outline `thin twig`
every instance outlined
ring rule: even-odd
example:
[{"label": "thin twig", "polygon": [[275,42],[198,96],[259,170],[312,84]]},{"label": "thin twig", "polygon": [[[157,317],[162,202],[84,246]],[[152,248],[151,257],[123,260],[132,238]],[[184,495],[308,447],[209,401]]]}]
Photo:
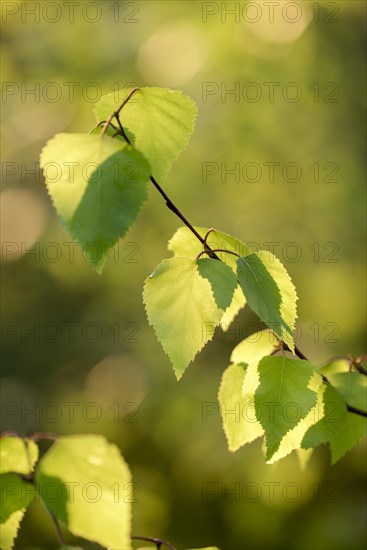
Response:
[{"label": "thin twig", "polygon": [[151,542],[157,545],[157,549],[159,550],[159,548],[160,548],[162,544],[171,550],[177,550],[171,544],[158,538],[151,537],[137,536],[130,537],[134,540],[141,540]]},{"label": "thin twig", "polygon": [[174,204],[165,192],[160,186],[153,176],[151,176],[150,180],[164,199],[166,203],[166,205],[175,215],[181,219],[181,220],[195,236],[201,243],[208,252],[210,256],[214,259],[220,260],[218,256],[214,253],[210,247],[209,247],[204,239],[184,216],[180,211]]},{"label": "thin twig", "polygon": [[66,543],[61,530],[59,523],[57,519],[49,508],[45,505],[46,508],[50,516],[56,531],[57,536],[59,544],[61,545],[65,545]]},{"label": "thin twig", "polygon": [[367,371],[361,364],[362,361],[366,360],[367,355],[362,355],[361,357],[355,358],[351,357],[350,359],[350,363],[357,371],[366,376],[367,376]]},{"label": "thin twig", "polygon": [[197,255],[196,260],[198,260],[202,255],[207,254],[208,254],[210,257],[212,253],[221,252],[231,254],[239,258],[240,258],[240,255],[234,251],[223,249],[217,248],[219,249],[210,249],[206,248],[203,250]]},{"label": "thin twig", "polygon": [[24,439],[25,436],[22,434],[18,432],[12,431],[5,431],[0,434],[0,440],[1,438],[12,437],[16,437],[22,439]]},{"label": "thin twig", "polygon": [[[206,242],[207,235],[203,238],[181,212],[171,200],[153,176],[151,174],[150,180],[166,202],[166,205],[188,228],[201,243],[208,252],[209,256],[214,259],[220,260],[216,254],[211,249]],[[109,116],[105,122],[101,133],[101,137],[104,136],[113,118],[116,118],[120,129],[121,134],[129,145],[132,145],[130,140],[127,136],[119,117],[120,112],[123,107],[131,98],[133,94],[140,89],[136,86],[128,95],[117,111],[116,111]]]},{"label": "thin twig", "polygon": [[28,436],[28,438],[36,442],[38,441],[45,440],[50,440],[54,441],[58,440],[60,436],[56,434],[49,432],[35,432]]},{"label": "thin twig", "polygon": [[119,121],[119,114],[122,109],[131,98],[139,89],[139,87],[134,87],[129,93],[116,111],[111,114],[107,119],[102,129],[102,130],[100,135],[102,139],[106,133],[108,127],[111,123],[112,119],[115,118]]}]

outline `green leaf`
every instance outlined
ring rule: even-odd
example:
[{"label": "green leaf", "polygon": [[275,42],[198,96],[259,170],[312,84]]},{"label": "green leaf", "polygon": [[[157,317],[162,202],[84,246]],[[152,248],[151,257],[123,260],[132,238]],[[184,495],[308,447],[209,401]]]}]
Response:
[{"label": "green leaf", "polygon": [[346,403],[362,410],[366,410],[366,378],[358,373],[342,371],[349,367],[345,360],[333,362],[318,370],[327,375],[328,379],[334,386],[326,384],[323,402],[324,414],[322,418],[308,430],[302,442],[302,447],[307,448],[315,447],[326,442],[330,443],[332,458],[332,464],[334,464],[366,435],[367,419],[347,411]]},{"label": "green leaf", "polygon": [[10,436],[6,437],[0,438],[0,475],[9,472],[14,472],[22,474],[27,474],[31,473],[38,458],[38,446],[34,441],[24,438]]},{"label": "green leaf", "polygon": [[99,274],[105,263],[108,251],[127,231],[136,218],[147,194],[147,182],[149,178],[150,168],[141,154],[128,145],[108,136],[102,138],[95,135],[73,134],[58,134],[48,142],[41,153],[40,162],[43,169],[48,189],[58,214],[72,237],[82,246],[85,256]]},{"label": "green leaf", "polygon": [[196,549],[189,549],[192,550],[221,550],[217,547],[211,546],[209,547],[202,548]]},{"label": "green leaf", "polygon": [[324,375],[328,378],[331,383],[332,381],[332,377],[335,373],[344,372],[349,372],[349,363],[347,359],[342,358],[340,359],[336,359],[319,368],[318,367],[318,372]]},{"label": "green leaf", "polygon": [[244,364],[258,363],[260,359],[272,353],[278,346],[279,341],[271,329],[265,329],[249,336],[237,345],[232,352],[231,357],[231,361],[234,363],[246,363]]},{"label": "green leaf", "polygon": [[310,458],[311,453],[301,449],[301,444],[307,430],[317,422],[324,415],[323,402],[323,394],[326,386],[322,384],[322,378],[315,370],[307,387],[316,393],[317,393],[317,400],[315,406],[311,408],[307,415],[303,418],[292,428],[288,431],[282,439],[278,449],[267,462],[268,464],[272,464],[291,453],[294,450],[298,451],[298,456],[302,467],[306,460]]},{"label": "green leaf", "polygon": [[13,473],[0,474],[0,492],[1,496],[0,519],[0,547],[4,550],[8,550],[12,548],[22,519],[27,508],[36,496],[34,485],[21,479],[17,474]]},{"label": "green leaf", "polygon": [[367,411],[367,378],[363,375],[357,372],[339,372],[330,376],[329,379],[348,404],[354,407]]},{"label": "green leaf", "polygon": [[238,279],[250,307],[260,318],[265,323],[294,351],[293,333],[297,316],[296,311],[297,295],[293,284],[286,270],[279,260],[268,251],[260,251],[237,259],[238,270],[237,268]]},{"label": "green leaf", "polygon": [[230,303],[237,283],[235,275],[231,269],[223,263],[213,259],[205,258],[197,260],[178,257],[164,260],[145,282],[143,296],[149,322],[153,326],[159,341],[170,358],[178,380],[188,365],[207,342],[212,339],[215,327],[219,324],[224,312]]},{"label": "green leaf", "polygon": [[[175,256],[189,257],[194,258],[203,250],[203,246],[199,241],[187,227],[180,227],[170,240],[168,244],[168,249],[173,252]],[[207,244],[213,249],[219,249],[236,252],[239,256],[245,256],[252,253],[252,250],[239,240],[226,233],[216,230],[211,230],[207,239]],[[236,257],[231,254],[223,252],[217,252],[219,258],[235,271],[237,270]],[[203,239],[208,232],[208,228],[198,227],[194,227]]]},{"label": "green leaf", "polygon": [[[334,464],[343,457],[345,453],[362,440],[367,435],[367,419],[354,413],[348,412],[345,417],[339,425],[339,429],[332,438],[330,443],[332,458],[332,464]],[[367,410],[367,397],[366,393],[367,383],[366,377],[359,373],[351,372],[338,372],[330,377],[337,390],[345,400],[347,404],[365,411]]]},{"label": "green leaf", "polygon": [[336,433],[332,438],[330,442],[332,461],[333,465],[344,456],[346,452],[350,450],[364,438],[366,437],[367,431],[367,418],[348,412],[344,420],[339,427],[338,431]]},{"label": "green leaf", "polygon": [[[196,105],[191,99],[180,92],[170,90],[165,88],[147,87],[142,87],[135,93],[122,109],[120,113],[120,120],[124,128],[134,136],[134,146],[145,155],[150,164],[153,175],[161,185],[165,180],[173,162],[187,145],[194,128],[197,112]],[[95,110],[96,116],[98,121],[106,120],[113,112],[117,110],[133,88],[127,88],[122,90],[103,96],[97,104]]]},{"label": "green leaf", "polygon": [[232,365],[223,373],[218,396],[222,418],[222,422],[228,445],[229,450],[234,452],[242,446],[253,441],[264,433],[262,426],[257,420],[255,412],[254,393],[259,384],[259,378],[257,370],[257,364],[260,359],[274,350],[277,340],[272,331],[267,329],[247,338],[235,347],[231,356]]},{"label": "green leaf", "polygon": [[[251,365],[249,368],[242,364],[235,364],[230,366],[224,371],[220,385],[218,398],[220,407],[223,427],[226,437],[229,450],[233,452],[237,450],[242,446],[253,441],[263,434],[263,429],[256,419],[253,398],[252,386],[256,386],[257,379],[256,366],[255,367],[255,372]],[[244,384],[245,377],[247,377],[246,385],[250,392],[242,396],[242,388]]]},{"label": "green leaf", "polygon": [[316,392],[308,388],[310,382],[315,371],[313,365],[307,361],[291,359],[284,356],[272,356],[261,359],[258,365],[259,378],[260,382],[255,394],[255,402],[257,418],[263,427],[266,435],[266,459],[270,460],[279,447],[283,438],[288,431],[293,428],[305,417],[315,404],[317,397]]},{"label": "green leaf", "polygon": [[[176,232],[168,243],[168,249],[174,253],[174,256],[194,258],[203,250],[203,246],[199,241],[187,227],[181,227]],[[243,256],[252,252],[244,243],[225,233],[215,230],[210,232],[207,241],[208,245],[213,249],[218,249],[229,250]],[[221,322],[222,329],[226,331],[240,310],[245,306],[246,302],[245,297],[240,286],[237,285],[230,305],[224,313]],[[217,256],[235,272],[237,268],[236,259],[234,255],[222,252],[216,252]],[[198,233],[204,238],[209,228],[195,227]]]},{"label": "green leaf", "polygon": [[39,463],[36,472],[36,482],[42,499],[55,516],[71,533],[113,549],[131,549],[130,535],[131,527],[131,497],[134,491],[130,472],[117,447],[107,442],[103,437],[95,435],[64,436],[55,442]]},{"label": "green leaf", "polygon": [[341,425],[345,420],[347,413],[345,402],[341,396],[331,384],[324,384],[324,388],[322,401],[323,409],[320,420],[309,428],[304,437],[301,444],[304,449],[313,448],[330,441],[339,429]]}]

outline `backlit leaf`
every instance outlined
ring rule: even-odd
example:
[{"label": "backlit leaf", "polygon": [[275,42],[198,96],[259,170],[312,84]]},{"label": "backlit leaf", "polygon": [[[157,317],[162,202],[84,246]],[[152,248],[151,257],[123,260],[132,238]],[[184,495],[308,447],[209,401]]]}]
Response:
[{"label": "backlit leaf", "polygon": [[[200,242],[187,227],[181,227],[176,232],[168,243],[168,249],[173,252],[175,256],[194,258],[202,251],[203,246]],[[232,251],[243,256],[252,252],[246,245],[237,239],[225,233],[213,229],[208,236],[207,241],[208,245],[213,249],[219,249]],[[247,304],[241,287],[237,285],[230,305],[224,313],[221,322],[221,326],[222,330],[226,331],[238,313]],[[223,252],[216,252],[217,256],[235,272],[237,268],[236,259],[234,255]],[[201,227],[196,227],[197,232],[204,238],[209,229]]]},{"label": "backlit leaf", "polygon": [[72,534],[98,543],[114,550],[131,548],[131,503],[134,490],[129,469],[116,446],[107,442],[103,437],[96,435],[64,436],[56,441],[41,460],[36,471],[36,482],[42,499],[55,516]]},{"label": "backlit leaf", "polygon": [[[129,132],[134,145],[145,157],[149,162],[153,176],[162,184],[165,180],[173,162],[186,146],[193,131],[197,112],[196,106],[190,98],[180,92],[170,90],[165,88],[149,87],[142,87],[135,93],[122,109],[120,113],[120,120],[124,128]],[[133,88],[127,88],[104,96],[97,103],[95,111],[98,122],[107,119],[112,113],[118,109]]]},{"label": "backlit leaf", "polygon": [[34,485],[20,478],[17,474],[12,473],[0,474],[0,492],[1,496],[0,517],[0,548],[3,550],[9,550],[13,548],[19,527],[26,510],[35,497],[36,493]]},{"label": "backlit leaf", "polygon": [[297,316],[296,311],[297,295],[293,284],[286,270],[279,260],[268,251],[261,251],[241,257],[237,261],[238,267],[237,271],[238,279],[250,307],[270,329],[274,331],[280,339],[287,343],[291,350],[294,351],[293,333]]},{"label": "backlit leaf", "polygon": [[71,134],[58,134],[46,144],[42,151],[40,159],[48,189],[58,214],[69,233],[82,247],[84,255],[98,272],[102,271],[109,250],[127,231],[136,218],[147,194],[147,182],[149,178],[150,168],[141,154],[125,143],[106,135],[103,139],[97,135]]},{"label": "backlit leaf", "polygon": [[206,258],[197,260],[176,257],[163,261],[145,282],[143,296],[149,322],[154,327],[156,334],[164,349],[170,358],[178,380],[188,365],[208,341],[212,339],[215,327],[219,324],[224,312],[230,303],[237,283],[235,274],[228,266],[217,260]]},{"label": "backlit leaf", "polygon": [[22,474],[27,474],[31,473],[38,458],[38,447],[36,443],[30,439],[10,436],[0,438],[0,473],[3,474],[9,472],[14,472]]},{"label": "backlit leaf", "polygon": [[252,365],[248,367],[242,364],[233,364],[226,369],[223,374],[220,386],[218,398],[224,431],[226,436],[229,450],[233,452],[237,450],[242,446],[253,441],[263,434],[263,430],[256,418],[252,392],[242,395],[245,377],[247,377],[247,385],[250,390],[250,385],[256,385],[256,381],[251,379],[252,375],[257,378],[256,365],[254,370]]},{"label": "backlit leaf", "polygon": [[307,361],[291,359],[284,356],[272,356],[261,359],[258,365],[259,378],[260,382],[255,393],[255,401],[257,418],[263,427],[266,435],[266,459],[270,460],[278,449],[282,440],[286,433],[297,425],[309,412],[316,403],[317,393],[308,387],[315,370],[312,364]]}]

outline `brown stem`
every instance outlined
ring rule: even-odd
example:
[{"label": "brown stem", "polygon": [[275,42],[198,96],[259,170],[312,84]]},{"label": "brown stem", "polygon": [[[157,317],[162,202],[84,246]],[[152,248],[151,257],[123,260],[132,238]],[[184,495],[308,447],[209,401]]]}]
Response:
[{"label": "brown stem", "polygon": [[223,249],[217,248],[219,249],[212,249],[206,248],[203,250],[197,255],[196,260],[198,260],[202,255],[207,254],[208,254],[210,257],[212,253],[221,252],[231,254],[239,258],[240,258],[240,255],[235,252],[230,250]]},{"label": "brown stem", "polygon": [[136,540],[141,540],[155,543],[157,545],[157,549],[159,550],[162,545],[163,545],[170,549],[171,550],[176,550],[171,544],[158,538],[151,537],[137,536],[132,536],[131,539]]}]

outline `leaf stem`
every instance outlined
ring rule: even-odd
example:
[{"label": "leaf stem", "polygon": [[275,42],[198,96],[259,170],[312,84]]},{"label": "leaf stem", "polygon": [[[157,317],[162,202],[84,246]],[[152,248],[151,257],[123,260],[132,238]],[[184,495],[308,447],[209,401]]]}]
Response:
[{"label": "leaf stem", "polygon": [[57,519],[49,508],[45,505],[46,508],[50,516],[56,532],[59,544],[61,545],[65,545],[66,544],[58,521]]},{"label": "leaf stem", "polygon": [[158,538],[139,536],[132,536],[131,539],[136,540],[141,540],[155,543],[157,545],[157,549],[159,550],[162,545],[163,545],[170,549],[171,550],[176,550],[171,544]]},{"label": "leaf stem", "polygon": [[50,440],[54,441],[58,440],[60,436],[56,434],[54,434],[50,432],[35,432],[28,436],[28,438],[36,442],[38,441],[45,440]]},{"label": "leaf stem", "polygon": [[367,356],[367,355],[363,355],[357,358],[351,357],[349,358],[351,367],[353,366],[357,371],[366,376],[367,376],[367,371],[361,364],[362,361],[366,360]]},{"label": "leaf stem", "polygon": [[[164,198],[166,205],[188,228],[201,243],[204,247],[210,257],[214,259],[220,260],[218,256],[213,252],[206,242],[209,231],[204,238],[199,234],[193,226],[176,206],[171,200],[153,176],[151,174],[150,180],[161,195]],[[118,109],[108,117],[104,124],[103,128],[101,132],[101,137],[104,136],[113,118],[116,118],[120,129],[121,134],[129,145],[132,145],[120,121],[119,114],[124,105],[128,102],[134,93],[140,89],[136,86],[128,95]]]},{"label": "leaf stem", "polygon": [[196,260],[198,260],[203,254],[207,254],[211,257],[211,253],[221,252],[231,254],[240,258],[240,255],[234,251],[223,249],[217,248],[219,249],[210,249],[206,248],[203,250],[197,255]]},{"label": "leaf stem", "polygon": [[[131,98],[139,89],[139,87],[134,87],[129,93],[117,110],[110,115],[105,122],[101,132],[101,138],[103,138],[106,133],[107,129],[111,122],[113,118],[116,118],[119,122],[119,114],[122,109]],[[123,134],[125,138],[126,136],[124,135],[124,131]]]},{"label": "leaf stem", "polygon": [[175,215],[181,219],[181,220],[195,236],[201,243],[205,249],[203,252],[207,252],[209,256],[215,259],[219,260],[218,256],[214,252],[207,244],[205,238],[202,237],[174,204],[165,192],[158,183],[152,175],[150,180],[164,199],[166,203],[166,205]]}]

